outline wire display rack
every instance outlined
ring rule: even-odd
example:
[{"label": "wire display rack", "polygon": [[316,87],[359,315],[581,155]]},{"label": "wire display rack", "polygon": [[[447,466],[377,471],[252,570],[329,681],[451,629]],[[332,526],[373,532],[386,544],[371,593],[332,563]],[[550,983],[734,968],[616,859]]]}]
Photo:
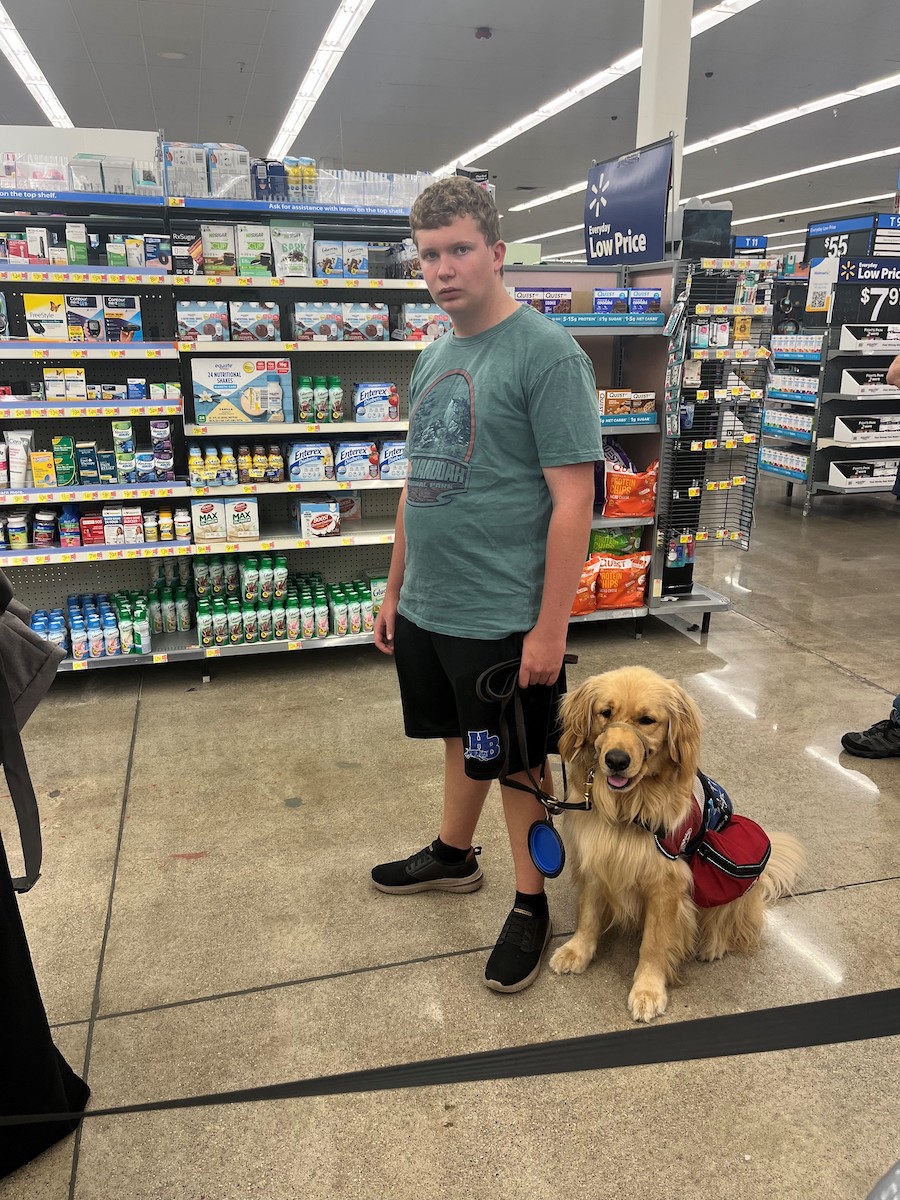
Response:
[{"label": "wire display rack", "polygon": [[665,402],[665,429],[660,467],[657,532],[654,552],[652,609],[691,608],[704,613],[703,626],[707,629],[710,611],[729,607],[728,599],[695,584],[693,576],[697,549],[728,546],[749,549],[772,332],[772,292],[775,264],[767,260],[703,260],[683,266],[678,284],[680,294],[668,326],[670,345]]}]

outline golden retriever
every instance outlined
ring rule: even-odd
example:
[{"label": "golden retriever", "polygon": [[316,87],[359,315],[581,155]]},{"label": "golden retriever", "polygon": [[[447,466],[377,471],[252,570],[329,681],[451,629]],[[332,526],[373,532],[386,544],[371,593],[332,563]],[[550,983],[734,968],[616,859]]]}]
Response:
[{"label": "golden retriever", "polygon": [[600,935],[613,926],[643,929],[639,958],[627,1004],[634,1020],[648,1022],[667,1010],[667,984],[676,979],[679,965],[692,955],[711,962],[731,950],[748,951],[759,943],[765,906],[792,890],[805,862],[802,846],[787,833],[770,834],[771,855],[757,883],[737,899],[716,907],[698,907],[692,900],[693,872],[683,857],[669,858],[658,849],[652,830],[672,834],[690,814],[692,789],[699,765],[701,718],[696,705],[679,684],[642,667],[627,667],[592,677],[563,699],[560,754],[569,767],[570,800],[591,799],[591,810],[566,813],[565,834],[579,890],[577,926],[573,937],[553,954],[549,967],[558,974],[583,972],[595,956]]}]

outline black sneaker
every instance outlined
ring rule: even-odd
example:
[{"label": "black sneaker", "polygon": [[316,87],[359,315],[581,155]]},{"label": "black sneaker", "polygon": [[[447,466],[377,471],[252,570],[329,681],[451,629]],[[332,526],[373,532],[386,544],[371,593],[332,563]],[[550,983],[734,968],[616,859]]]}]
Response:
[{"label": "black sneaker", "polygon": [[549,916],[535,915],[525,908],[514,907],[508,915],[485,969],[485,985],[495,991],[508,993],[522,991],[531,984],[539,973],[542,957],[552,935],[552,926]]},{"label": "black sneaker", "polygon": [[861,757],[874,759],[900,756],[900,724],[889,718],[878,722],[863,732],[847,732],[841,739],[842,746],[850,754]]},{"label": "black sneaker", "polygon": [[382,892],[397,894],[410,894],[432,890],[466,893],[478,890],[482,886],[483,872],[476,858],[481,852],[481,847],[473,847],[472,856],[458,864],[449,864],[441,860],[430,845],[407,859],[379,865],[372,869],[371,875],[375,887]]}]

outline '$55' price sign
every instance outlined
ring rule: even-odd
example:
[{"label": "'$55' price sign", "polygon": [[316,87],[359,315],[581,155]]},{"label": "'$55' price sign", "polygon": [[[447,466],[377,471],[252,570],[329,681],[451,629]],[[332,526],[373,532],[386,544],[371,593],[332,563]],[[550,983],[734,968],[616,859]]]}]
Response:
[{"label": "'$55' price sign", "polygon": [[860,292],[860,300],[859,319],[863,321],[882,322],[893,324],[900,324],[900,287],[864,286]]}]

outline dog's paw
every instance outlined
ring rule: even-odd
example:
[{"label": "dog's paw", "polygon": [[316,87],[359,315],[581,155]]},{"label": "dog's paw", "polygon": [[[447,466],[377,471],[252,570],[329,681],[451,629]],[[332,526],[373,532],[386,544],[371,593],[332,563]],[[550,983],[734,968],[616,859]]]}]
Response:
[{"label": "dog's paw", "polygon": [[579,974],[585,971],[591,960],[591,956],[575,944],[575,940],[573,938],[554,953],[549,962],[550,970],[557,974]]},{"label": "dog's paw", "polygon": [[668,1000],[668,993],[664,986],[657,987],[644,984],[640,985],[635,984],[631,990],[628,1000],[628,1006],[630,1014],[635,1021],[649,1022],[666,1011]]}]

